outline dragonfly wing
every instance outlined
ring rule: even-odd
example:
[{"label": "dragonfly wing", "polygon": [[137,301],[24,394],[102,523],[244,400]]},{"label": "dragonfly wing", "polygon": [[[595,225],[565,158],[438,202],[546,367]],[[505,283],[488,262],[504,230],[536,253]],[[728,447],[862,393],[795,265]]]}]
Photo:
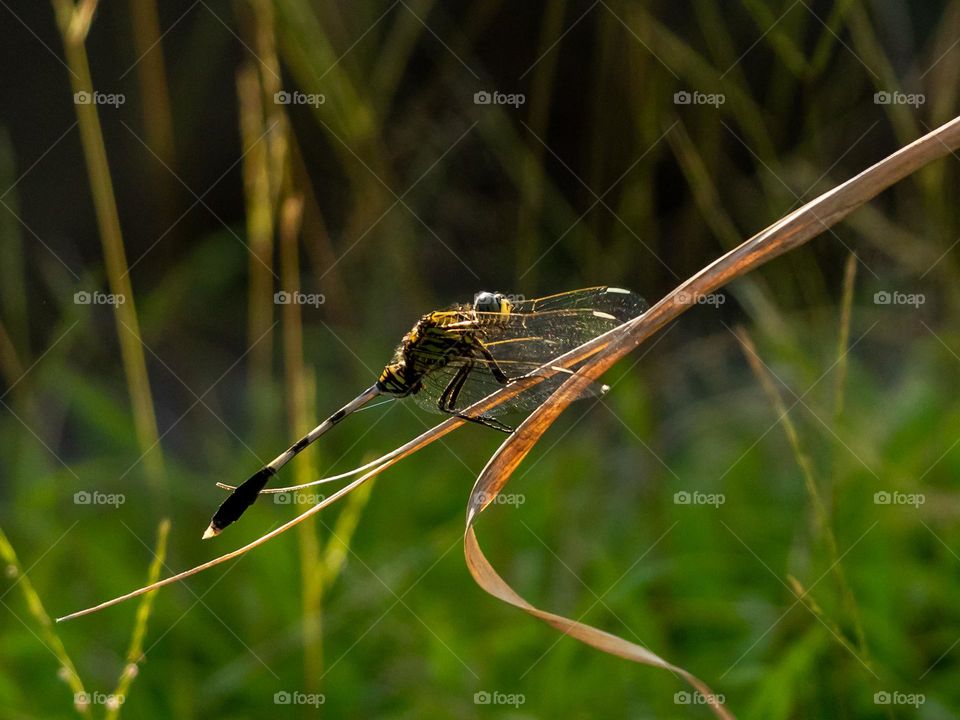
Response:
[{"label": "dragonfly wing", "polygon": [[[434,412],[461,411],[504,386],[499,378],[517,379],[529,374],[553,359],[645,312],[648,306],[642,298],[627,290],[600,286],[529,300],[512,301],[511,313],[505,317],[498,313],[472,312],[472,318],[444,326],[445,331],[469,333],[482,343],[484,352],[475,350],[469,357],[457,357],[431,370],[423,377],[421,389],[415,396],[419,404]],[[488,413],[492,416],[515,410],[531,411],[544,402],[568,377],[570,370],[563,371],[530,387]],[[602,395],[606,388],[594,382],[582,392],[584,397]],[[441,401],[449,406],[448,411],[441,408]]]},{"label": "dragonfly wing", "polygon": [[513,303],[515,311],[522,313],[536,313],[554,310],[573,309],[589,309],[609,313],[624,322],[645,312],[649,306],[639,295],[628,290],[605,286],[594,287],[566,292],[529,300],[518,301]]},{"label": "dragonfly wing", "polygon": [[[496,294],[509,300],[511,312],[534,313],[563,309],[591,309],[609,312],[625,320],[643,313],[649,306],[639,295],[626,289],[607,286],[597,286],[588,288],[564,292],[532,299],[525,299],[521,296]],[[499,316],[500,312],[478,312],[475,307],[468,304],[455,304],[442,312],[451,313],[486,315],[493,317]],[[482,293],[489,295],[493,293]]]},{"label": "dragonfly wing", "polygon": [[478,335],[496,360],[528,361],[542,364],[644,313],[648,306],[642,298],[629,291],[605,287],[598,287],[515,303],[515,308],[505,321],[482,323]]},{"label": "dragonfly wing", "polygon": [[[494,375],[488,362],[484,360],[462,360],[458,359],[425,375],[421,389],[414,397],[421,406],[433,412],[446,412],[439,407],[439,401],[447,389],[455,380],[465,364],[470,365],[467,378],[455,396],[452,409],[453,413],[460,412],[505,386]],[[570,371],[564,370],[526,389],[489,411],[483,416],[494,417],[511,412],[529,412],[540,406],[570,375]],[[520,378],[537,369],[542,363],[511,362],[507,361],[496,363],[509,378]],[[580,398],[603,396],[608,387],[599,383],[592,383],[581,393]]]}]

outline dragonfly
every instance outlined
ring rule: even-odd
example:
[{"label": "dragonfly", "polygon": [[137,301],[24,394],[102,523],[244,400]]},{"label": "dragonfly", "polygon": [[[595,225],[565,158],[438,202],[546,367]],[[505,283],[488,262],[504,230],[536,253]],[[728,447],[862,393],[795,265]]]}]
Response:
[{"label": "dragonfly", "polygon": [[[519,392],[496,407],[477,415],[465,412],[467,408],[504,387],[536,377],[536,370],[549,365],[551,360],[644,313],[649,306],[639,295],[621,288],[602,286],[570,291],[530,300],[498,292],[482,291],[475,294],[473,301],[423,315],[403,338],[375,383],[310,431],[240,485],[220,504],[202,538],[212,538],[238,519],[254,502],[271,478],[294,457],[337,424],[378,396],[401,398],[412,397],[422,407],[508,433],[514,430],[497,417],[510,412],[530,412],[544,402],[574,371],[567,368],[551,367],[558,372]],[[591,382],[577,398],[601,396],[610,388]]]}]

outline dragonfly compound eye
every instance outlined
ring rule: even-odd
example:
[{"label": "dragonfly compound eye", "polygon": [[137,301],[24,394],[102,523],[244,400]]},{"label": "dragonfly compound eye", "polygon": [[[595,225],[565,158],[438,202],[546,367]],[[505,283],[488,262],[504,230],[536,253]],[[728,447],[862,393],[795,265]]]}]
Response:
[{"label": "dragonfly compound eye", "polygon": [[477,312],[484,312],[505,314],[509,313],[512,306],[509,300],[501,293],[494,293],[486,291],[482,291],[475,295],[473,309]]}]

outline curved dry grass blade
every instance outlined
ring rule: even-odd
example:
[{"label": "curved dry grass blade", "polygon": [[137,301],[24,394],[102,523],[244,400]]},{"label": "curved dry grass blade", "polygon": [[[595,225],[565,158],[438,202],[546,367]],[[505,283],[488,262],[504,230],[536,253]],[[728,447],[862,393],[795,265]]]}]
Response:
[{"label": "curved dry grass blade", "polygon": [[[97,612],[159,588],[182,580],[242,555],[274,538],[344,497],[365,482],[402,459],[444,436],[467,421],[458,417],[451,417],[391,452],[367,464],[371,469],[365,474],[342,488],[290,521],[242,547],[187,570],[86,609],[57,618],[57,623]],[[464,414],[471,413],[481,414],[528,388],[530,384],[516,383],[502,389],[464,410]],[[543,376],[552,375],[559,370],[544,370]]]},{"label": "curved dry grass blade", "polygon": [[[468,505],[468,530],[476,516],[494,497],[478,492],[485,488],[499,490],[532,446],[565,408],[594,380],[619,359],[687,309],[698,296],[712,291],[769,260],[806,242],[894,183],[926,164],[960,147],[960,118],[955,118],[850,180],[800,208],[720,258],[684,283],[644,314],[544,364],[526,384],[505,387],[464,410],[464,414],[480,414],[499,405],[520,392],[586,359],[592,358],[556,390],[546,403],[532,413],[504,443],[487,465],[473,488]],[[261,545],[337,501],[367,480],[406,456],[447,434],[465,422],[458,418],[450,418],[385,456],[390,458],[299,516],[245,546],[188,570],[93,607],[58,618],[58,622],[89,614],[186,578],[241,555]]]},{"label": "curved dry grass blade", "polygon": [[643,647],[600,629],[535,607],[523,598],[497,574],[479,547],[473,525],[482,510],[493,501],[521,461],[563,410],[578,397],[591,380],[587,375],[578,372],[569,379],[504,442],[481,473],[469,497],[464,544],[466,561],[471,574],[480,587],[497,598],[545,622],[559,631],[600,650],[636,662],[671,671],[689,684],[701,694],[717,717],[732,720],[734,716],[724,708],[710,688],[701,680],[686,670],[671,663]]},{"label": "curved dry grass blade", "polygon": [[229,560],[236,558],[265,543],[295,526],[339,500],[365,482],[404,457],[447,434],[465,421],[452,418],[417,437],[386,456],[384,462],[288,522],[241,547],[190,569],[86,609],[57,618],[57,623],[97,612],[164,586],[178,582]]},{"label": "curved dry grass blade", "polygon": [[640,663],[671,671],[694,687],[706,700],[717,716],[729,720],[733,720],[734,716],[724,708],[708,686],[686,670],[670,663],[643,647],[612,634],[577,621],[536,608],[515,592],[495,571],[480,549],[472,526],[468,526],[465,536],[465,556],[471,575],[482,588],[504,602],[514,606],[545,622],[561,632],[604,652]]},{"label": "curved dry grass blade", "polygon": [[[394,455],[398,451],[393,452],[376,459],[356,468],[350,470],[336,475],[326,477],[306,483],[290,486],[270,488],[265,488],[260,490],[259,494],[279,494],[291,492],[334,482],[359,474],[377,466]],[[216,486],[221,489],[229,491],[236,490],[238,486],[217,482]]]},{"label": "curved dry grass blade", "polygon": [[[670,669],[675,667],[640,647],[599,630],[533,607],[515,592],[492,568],[480,549],[472,527],[480,512],[491,503],[523,459],[561,413],[586,387],[622,357],[693,305],[694,301],[774,258],[801,245],[838,222],[885,189],[920,168],[960,148],[960,118],[956,118],[801,207],[723,256],[683,283],[644,314],[555,359],[550,365],[569,366],[589,356],[579,370],[566,381],[505,440],[478,477],[469,499],[464,543],[468,566],[475,580],[487,592],[593,647],[639,662]],[[684,678],[702,692],[700,681],[685,671],[677,669]],[[710,705],[718,717],[732,717],[720,705]]]},{"label": "curved dry grass blade", "polygon": [[[339,474],[325,477],[306,483],[290,486],[267,488],[262,489],[259,494],[263,495],[276,494],[282,494],[330,483],[354,476],[373,468],[392,456],[397,450],[375,459],[361,466]],[[355,414],[396,400],[392,398],[373,405],[366,405],[353,412]],[[238,486],[217,481],[215,485],[219,488],[228,491],[236,490]]]}]

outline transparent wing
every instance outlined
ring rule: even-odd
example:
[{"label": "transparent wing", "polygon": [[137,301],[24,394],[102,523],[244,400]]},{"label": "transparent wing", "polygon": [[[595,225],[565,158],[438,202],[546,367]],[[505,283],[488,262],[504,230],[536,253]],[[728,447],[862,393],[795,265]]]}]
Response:
[{"label": "transparent wing", "polygon": [[[505,322],[498,320],[495,314],[475,313],[479,322],[473,325],[475,333],[484,343],[494,358],[499,361],[524,361],[542,364],[645,312],[649,306],[639,295],[618,288],[595,287],[514,303],[514,310]],[[488,315],[492,321],[488,324],[484,322]]]},{"label": "transparent wing", "polygon": [[648,304],[638,295],[628,290],[605,286],[589,288],[565,292],[539,298],[513,302],[515,310],[521,313],[536,313],[554,310],[577,309],[590,309],[610,313],[624,321],[641,314],[647,310]]},{"label": "transparent wing", "polygon": [[[494,374],[489,361],[484,360],[459,358],[446,365],[436,369],[424,376],[421,390],[413,396],[417,403],[431,412],[447,412],[440,409],[439,403],[446,393],[451,393],[453,401],[451,411],[459,412],[504,387]],[[487,417],[495,417],[511,412],[530,412],[540,405],[569,377],[570,371],[565,370],[524,390],[483,415]],[[497,366],[510,378],[519,378],[539,367],[541,362],[497,361]],[[579,397],[600,397],[608,387],[598,383],[591,383]]]},{"label": "transparent wing", "polygon": [[[497,376],[500,372],[511,380],[523,377],[551,360],[648,310],[648,304],[636,294],[623,289],[599,286],[529,300],[513,301],[513,308],[506,320],[496,313],[470,313],[471,318],[445,326],[444,331],[470,333],[480,340],[491,357],[486,358],[475,352],[472,357],[456,358],[426,374],[420,391],[414,396],[419,404],[432,411],[443,412],[439,406],[442,401],[454,411],[462,410],[504,386]],[[569,371],[564,371],[525,390],[486,414],[492,416],[512,411],[531,411],[544,402],[568,376]],[[595,383],[583,391],[583,397],[603,395],[606,386]],[[463,315],[470,307],[458,306],[453,312]]]}]

